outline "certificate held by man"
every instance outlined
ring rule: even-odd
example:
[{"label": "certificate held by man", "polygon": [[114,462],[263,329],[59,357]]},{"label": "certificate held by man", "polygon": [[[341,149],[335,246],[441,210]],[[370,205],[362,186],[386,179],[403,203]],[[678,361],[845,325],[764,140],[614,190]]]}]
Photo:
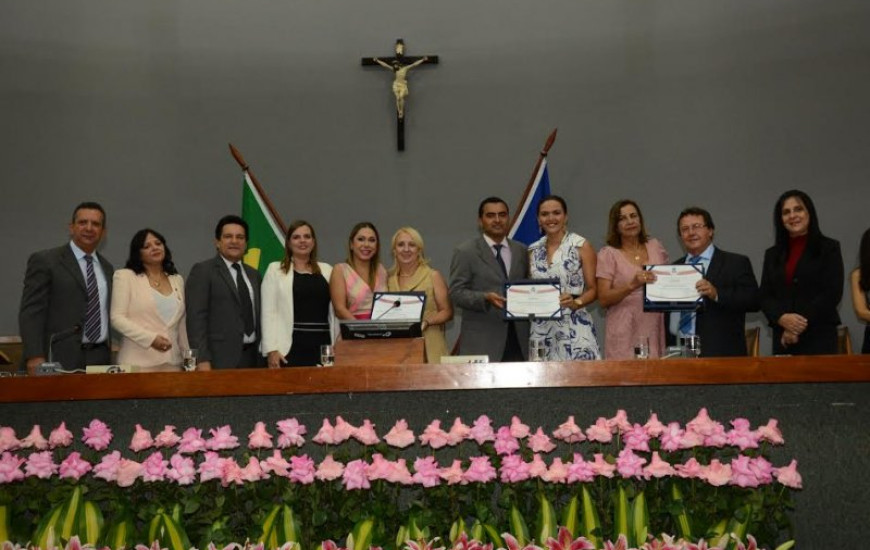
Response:
[{"label": "certificate held by man", "polygon": [[655,275],[654,280],[644,286],[644,311],[695,311],[702,303],[702,297],[696,289],[696,284],[704,277],[704,268],[698,264],[676,264],[672,265],[645,265],[645,270]]},{"label": "certificate held by man", "polygon": [[537,279],[533,281],[522,281],[506,282],[505,287],[506,304],[504,310],[505,319],[525,319],[533,317],[537,319],[558,319],[562,317],[562,312],[560,304],[561,287],[558,279]]}]

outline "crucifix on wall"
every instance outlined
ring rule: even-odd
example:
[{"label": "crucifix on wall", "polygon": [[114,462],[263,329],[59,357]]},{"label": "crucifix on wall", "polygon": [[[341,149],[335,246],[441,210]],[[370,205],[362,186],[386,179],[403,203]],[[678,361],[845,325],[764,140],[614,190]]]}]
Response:
[{"label": "crucifix on wall", "polygon": [[363,66],[380,66],[393,72],[394,76],[392,88],[396,104],[397,130],[397,149],[401,151],[405,150],[404,141],[404,124],[407,99],[409,95],[407,76],[410,70],[423,64],[438,64],[438,55],[416,56],[404,56],[404,43],[402,39],[397,39],[395,46],[395,56],[389,57],[368,57],[361,60]]}]

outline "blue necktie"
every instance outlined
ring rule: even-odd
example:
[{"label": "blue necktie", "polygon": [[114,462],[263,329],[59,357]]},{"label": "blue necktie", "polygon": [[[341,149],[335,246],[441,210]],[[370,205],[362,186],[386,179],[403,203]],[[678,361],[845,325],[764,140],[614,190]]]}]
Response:
[{"label": "blue necktie", "polygon": [[[680,318],[678,332],[683,335],[694,334],[694,325],[695,311],[685,311],[681,313]],[[701,261],[701,256],[695,256],[690,258],[689,258],[687,264],[696,265]]]}]

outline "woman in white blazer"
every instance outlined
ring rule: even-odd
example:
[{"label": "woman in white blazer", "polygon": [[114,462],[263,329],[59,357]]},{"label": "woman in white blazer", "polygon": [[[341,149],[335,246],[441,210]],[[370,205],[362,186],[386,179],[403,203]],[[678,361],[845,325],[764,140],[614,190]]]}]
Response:
[{"label": "woman in white blazer", "polygon": [[320,345],[333,343],[334,315],[330,301],[329,280],[332,270],[329,264],[318,262],[316,236],[312,226],[304,220],[296,220],[289,226],[285,243],[285,256],[282,262],[273,262],[268,267],[261,286],[261,312],[262,342],[261,346],[269,368],[279,368],[283,365],[296,366],[314,366],[320,362]]},{"label": "woman in white blazer", "polygon": [[113,327],[122,337],[117,360],[119,364],[137,366],[139,371],[176,371],[181,369],[182,350],[188,347],[185,318],[184,284],[173,263],[170,251],[163,236],[154,230],[145,228],[137,232],[131,240],[129,255],[124,269],[114,271],[110,316]]}]

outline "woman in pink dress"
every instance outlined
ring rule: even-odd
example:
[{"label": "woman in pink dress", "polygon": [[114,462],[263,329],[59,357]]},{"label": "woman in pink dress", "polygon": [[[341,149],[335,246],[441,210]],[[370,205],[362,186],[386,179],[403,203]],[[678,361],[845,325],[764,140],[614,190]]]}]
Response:
[{"label": "woman in pink dress", "polygon": [[634,359],[634,346],[642,339],[649,338],[650,357],[661,357],[665,339],[663,314],[659,313],[644,313],[642,286],[655,280],[655,275],[644,270],[643,265],[668,263],[668,253],[657,239],[648,237],[645,228],[641,211],[633,200],[620,200],[614,204],[610,211],[606,246],[598,251],[596,274],[599,303],[606,308],[605,329],[605,359]]},{"label": "woman in pink dress", "polygon": [[346,263],[339,263],[333,269],[330,279],[330,294],[336,317],[343,320],[362,319],[370,319],[374,291],[387,291],[387,271],[379,261],[379,235],[374,225],[369,222],[359,222],[350,232],[348,254]]}]

